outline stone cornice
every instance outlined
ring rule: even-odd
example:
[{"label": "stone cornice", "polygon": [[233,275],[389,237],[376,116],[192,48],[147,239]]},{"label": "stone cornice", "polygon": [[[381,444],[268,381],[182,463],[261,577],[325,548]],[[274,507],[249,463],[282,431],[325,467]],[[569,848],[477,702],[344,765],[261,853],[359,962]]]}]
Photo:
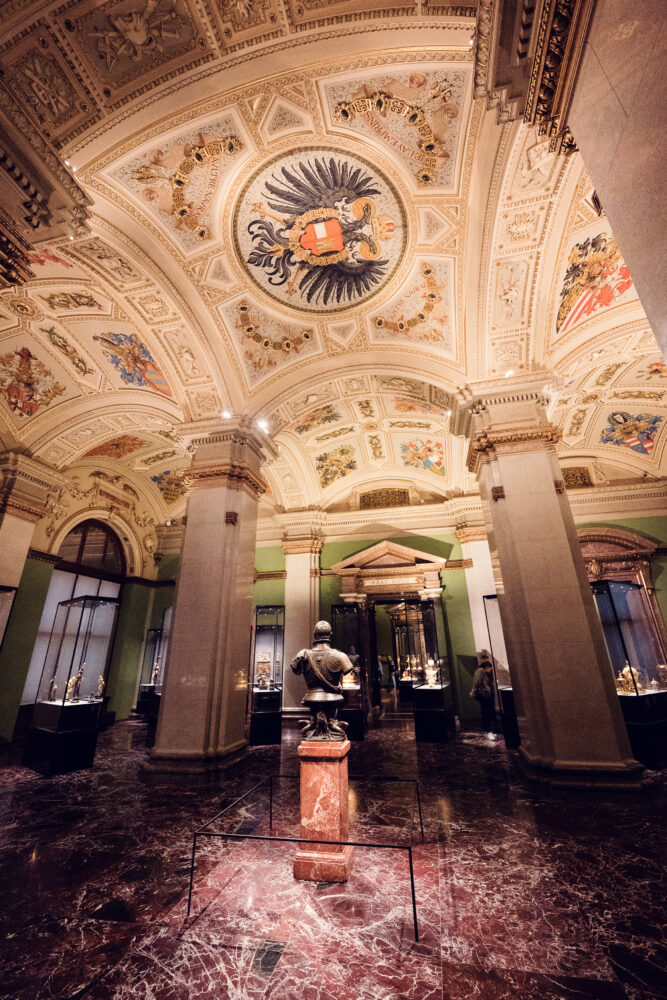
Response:
[{"label": "stone cornice", "polygon": [[67,484],[66,478],[55,470],[23,454],[9,452],[0,457],[0,516],[6,512],[25,520],[37,522],[46,512],[50,493],[62,488]]},{"label": "stone cornice", "polygon": [[192,489],[204,489],[224,486],[231,489],[248,489],[259,498],[266,490],[266,484],[262,477],[253,472],[248,466],[230,462],[218,464],[194,466],[184,471],[180,477],[185,485]]},{"label": "stone cornice", "polygon": [[473,474],[477,471],[482,460],[491,458],[494,454],[533,451],[538,447],[553,450],[562,436],[562,431],[546,420],[533,425],[509,427],[501,429],[488,428],[478,433],[470,444],[467,461],[467,467]]},{"label": "stone cornice", "polygon": [[320,554],[322,547],[322,540],[318,538],[284,538],[281,543],[285,555],[291,555],[308,553],[313,554]]}]

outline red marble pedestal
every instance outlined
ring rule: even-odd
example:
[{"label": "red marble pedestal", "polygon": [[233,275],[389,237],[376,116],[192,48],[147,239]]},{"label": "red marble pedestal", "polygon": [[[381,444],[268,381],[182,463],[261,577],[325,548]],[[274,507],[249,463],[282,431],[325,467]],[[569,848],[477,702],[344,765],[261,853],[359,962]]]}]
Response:
[{"label": "red marble pedestal", "polygon": [[[301,837],[312,836],[318,840],[344,841],[348,839],[348,769],[347,758],[351,745],[348,739],[341,742],[315,741],[303,741],[298,748],[300,763]],[[314,843],[302,843],[295,855],[293,869],[295,878],[323,882],[343,882],[347,880],[353,864],[353,848],[349,846],[319,845]]]}]

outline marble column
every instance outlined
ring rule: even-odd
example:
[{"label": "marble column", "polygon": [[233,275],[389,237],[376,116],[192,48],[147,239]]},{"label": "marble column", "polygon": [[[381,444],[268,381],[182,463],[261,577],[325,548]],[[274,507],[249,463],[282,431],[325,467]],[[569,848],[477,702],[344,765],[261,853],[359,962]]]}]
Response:
[{"label": "marble column", "polygon": [[639,787],[642,768],[632,757],[600,625],[589,585],[556,452],[559,432],[546,418],[543,389],[548,377],[543,374],[477,383],[461,389],[453,429],[470,437],[469,468],[477,473],[492,554],[496,553],[500,575],[498,594],[506,645],[511,667],[522,744],[520,750],[528,775],[555,785],[601,785],[628,788]]},{"label": "marble column", "polygon": [[9,587],[18,587],[36,524],[45,515],[50,494],[56,492],[66,485],[66,479],[54,470],[23,454],[9,453],[0,457],[0,584]]},{"label": "marble column", "polygon": [[170,643],[155,746],[151,755],[151,770],[201,772],[218,767],[223,758],[244,746],[253,596],[254,563],[258,498],[265,489],[259,467],[266,457],[276,454],[267,436],[246,418],[231,418],[192,440],[196,449],[191,467],[184,476],[190,487]]},{"label": "marble column", "polygon": [[319,564],[322,541],[312,533],[296,536],[285,536],[282,545],[285,556],[285,614],[283,711],[302,715],[303,681],[289,669],[289,664],[299,650],[312,646],[313,627],[319,619]]}]

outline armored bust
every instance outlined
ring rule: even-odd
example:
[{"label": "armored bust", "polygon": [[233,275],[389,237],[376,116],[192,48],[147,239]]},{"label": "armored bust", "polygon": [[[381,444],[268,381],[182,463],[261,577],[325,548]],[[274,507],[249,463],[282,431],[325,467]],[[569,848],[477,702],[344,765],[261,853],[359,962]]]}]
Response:
[{"label": "armored bust", "polygon": [[310,709],[310,719],[302,721],[302,738],[306,740],[345,740],[347,724],[339,722],[336,717],[339,706],[343,703],[343,691],[340,678],[354,669],[346,653],[331,648],[331,625],[325,621],[319,621],[314,628],[313,647],[299,651],[291,663],[291,668],[295,674],[302,674],[307,684],[307,691],[302,703]]}]

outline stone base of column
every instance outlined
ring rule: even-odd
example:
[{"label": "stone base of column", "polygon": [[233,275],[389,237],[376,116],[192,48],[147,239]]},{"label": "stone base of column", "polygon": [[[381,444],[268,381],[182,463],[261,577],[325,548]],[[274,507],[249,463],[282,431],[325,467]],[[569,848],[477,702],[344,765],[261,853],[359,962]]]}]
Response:
[{"label": "stone base of column", "polygon": [[528,780],[554,788],[603,789],[621,791],[641,791],[652,783],[643,766],[633,759],[621,764],[606,764],[602,762],[545,760],[541,757],[530,755],[523,746],[518,749],[523,772]]},{"label": "stone base of column", "polygon": [[247,741],[243,740],[232,745],[223,751],[213,754],[193,753],[185,752],[181,753],[156,750],[151,751],[150,760],[141,768],[146,775],[154,774],[175,775],[204,775],[213,774],[225,769],[237,763],[248,754]]},{"label": "stone base of column", "polygon": [[[302,742],[298,749],[300,762],[301,837],[311,836],[318,840],[346,841],[348,835],[348,775],[347,758],[351,745],[349,741],[333,742],[312,740]],[[315,843],[305,843],[300,846],[294,858],[293,869],[295,878],[320,882],[347,882],[353,863],[353,848],[349,846],[319,845]]]}]

